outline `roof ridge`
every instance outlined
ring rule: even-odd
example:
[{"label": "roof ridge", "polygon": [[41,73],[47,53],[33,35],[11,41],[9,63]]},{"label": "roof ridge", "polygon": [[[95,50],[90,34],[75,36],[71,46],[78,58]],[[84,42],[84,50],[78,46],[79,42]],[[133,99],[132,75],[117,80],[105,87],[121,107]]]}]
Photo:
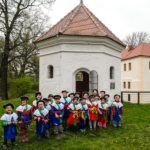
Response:
[{"label": "roof ridge", "polygon": [[[54,29],[52,28],[54,28],[59,24],[65,19],[69,16],[67,15],[71,15],[71,13],[74,13],[72,12],[80,6],[76,6],[74,9],[67,14],[61,19],[56,23],[47,31],[40,35],[42,36],[39,36],[39,38],[38,37],[37,41],[41,39],[40,38],[41,38],[45,35],[52,30]],[[60,30],[59,32],[61,33]]]},{"label": "roof ridge", "polygon": [[68,19],[68,23],[67,21],[66,24],[65,23],[63,31],[60,31],[60,33],[64,33],[65,32],[67,27],[71,22],[76,15],[79,10],[80,6],[81,8],[83,4],[78,5],[75,9],[72,10],[72,16]]},{"label": "roof ridge", "polygon": [[84,7],[83,7],[86,12],[91,19],[92,19],[93,23],[97,26],[100,31],[101,31],[106,35],[107,35],[106,32],[105,32],[101,29],[99,25],[92,16],[93,16],[97,19],[95,15],[92,13],[91,12],[85,5]]},{"label": "roof ridge", "polygon": [[[115,34],[103,23],[85,6],[84,8],[86,8],[86,12],[90,13],[90,16],[93,21],[93,17],[92,16],[94,16],[94,20],[96,19],[96,22],[98,22],[98,23],[95,23],[95,21],[94,21],[95,24],[100,29],[100,31],[103,31],[105,33],[105,35],[111,38],[105,31],[105,29],[109,32],[110,32],[113,37],[114,37],[117,39],[122,43],[122,41],[117,36],[115,36]],[[101,28],[100,24],[102,25],[103,28],[105,28],[105,29],[103,29]],[[99,24],[99,23],[101,23]]]}]

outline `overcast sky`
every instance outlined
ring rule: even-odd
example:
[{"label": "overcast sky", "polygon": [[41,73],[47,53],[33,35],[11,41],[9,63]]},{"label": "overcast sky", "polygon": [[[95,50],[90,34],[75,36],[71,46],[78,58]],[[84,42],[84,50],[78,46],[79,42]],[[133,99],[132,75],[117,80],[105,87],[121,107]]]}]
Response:
[{"label": "overcast sky", "polygon": [[[122,40],[123,39],[129,34],[133,32],[144,31],[150,33],[150,0],[83,0],[84,4],[103,22],[106,26]],[[49,15],[52,19],[50,20],[52,25],[56,23],[61,19],[69,12],[77,6],[80,2],[80,0],[56,0],[55,5],[54,3],[52,7],[50,11],[49,9]]]}]

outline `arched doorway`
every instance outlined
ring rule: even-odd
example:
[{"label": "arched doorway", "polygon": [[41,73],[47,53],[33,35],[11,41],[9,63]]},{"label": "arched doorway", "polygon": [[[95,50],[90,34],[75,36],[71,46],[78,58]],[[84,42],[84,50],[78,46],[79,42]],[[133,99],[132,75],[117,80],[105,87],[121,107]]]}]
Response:
[{"label": "arched doorway", "polygon": [[82,92],[80,93],[85,92],[89,92],[89,73],[88,73],[84,71],[80,71],[78,72],[77,72],[75,76],[76,92]]},{"label": "arched doorway", "polygon": [[82,92],[80,93],[86,92],[90,92],[88,93],[92,94],[93,89],[98,89],[98,73],[94,70],[91,71],[85,68],[81,68],[77,70],[73,73],[73,88],[74,90],[72,91],[78,92]]}]

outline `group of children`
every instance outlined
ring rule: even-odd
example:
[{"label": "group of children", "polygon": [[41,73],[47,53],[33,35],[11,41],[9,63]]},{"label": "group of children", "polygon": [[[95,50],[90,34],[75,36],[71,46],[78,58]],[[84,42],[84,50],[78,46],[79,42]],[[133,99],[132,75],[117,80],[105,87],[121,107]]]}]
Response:
[{"label": "group of children", "polygon": [[3,129],[4,127],[4,141],[3,146],[7,147],[8,143],[7,143],[10,138],[12,145],[15,145],[15,142],[17,134],[17,128],[20,130],[19,135],[22,142],[28,142],[29,140],[28,129],[33,120],[36,122],[36,135],[39,140],[44,137],[49,138],[51,133],[55,134],[59,138],[60,136],[64,136],[64,131],[69,130],[76,132],[80,131],[84,133],[89,126],[89,130],[95,130],[99,127],[102,128],[106,128],[108,123],[112,123],[114,127],[121,127],[121,116],[123,112],[123,105],[120,99],[120,95],[114,95],[114,100],[111,100],[109,94],[105,94],[105,91],[100,91],[100,96],[97,90],[93,90],[93,94],[89,96],[89,93],[84,93],[81,97],[79,93],[72,93],[68,94],[67,90],[62,90],[62,97],[58,95],[53,96],[52,94],[48,95],[48,98],[42,98],[41,92],[37,92],[35,95],[35,99],[32,104],[32,106],[28,104],[29,97],[25,96],[21,96],[21,105],[16,108],[16,113],[14,112],[14,108],[13,104],[9,103],[4,105],[5,113],[1,118]]}]

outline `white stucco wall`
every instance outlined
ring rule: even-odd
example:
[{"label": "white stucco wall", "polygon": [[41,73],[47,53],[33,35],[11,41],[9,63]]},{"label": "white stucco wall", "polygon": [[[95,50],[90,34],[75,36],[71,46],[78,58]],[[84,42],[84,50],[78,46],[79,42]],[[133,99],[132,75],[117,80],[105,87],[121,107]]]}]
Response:
[{"label": "white stucco wall", "polygon": [[[74,77],[73,75],[75,71],[81,68],[85,68],[89,70],[90,71],[95,70],[98,74],[98,90],[105,90],[109,93],[111,94],[120,93],[120,80],[121,82],[120,75],[120,60],[121,59],[117,58],[119,55],[119,53],[115,53],[117,57],[111,56],[105,53],[108,51],[113,55],[113,50],[110,49],[104,46],[83,45],[63,45],[63,48],[67,51],[65,52],[62,52],[62,66],[61,70],[62,74],[61,79],[62,82],[61,87],[63,89],[67,88],[70,91],[75,91],[75,82]],[[115,70],[115,79],[111,81],[116,83],[116,89],[114,90],[110,90],[110,84],[111,80],[109,78],[109,70],[110,66],[114,66]],[[71,49],[71,50],[75,52],[67,52]],[[72,82],[67,82],[68,80]],[[67,74],[63,73],[66,72],[67,72]]]},{"label": "white stucco wall", "polygon": [[[60,82],[61,84],[60,78],[61,74],[60,69],[60,61],[61,57],[60,53],[55,53],[57,54],[53,54],[49,55],[50,54],[40,56],[40,65],[39,82],[39,88],[42,93],[43,96],[46,97],[51,93],[51,94],[53,93],[58,94],[60,91]],[[48,78],[48,65],[53,65],[54,69],[54,78],[51,78],[53,79]],[[59,49],[60,47],[58,46],[57,48]],[[41,53],[42,55],[42,52]]]},{"label": "white stucco wall", "polygon": [[[44,47],[40,49],[40,90],[43,94],[44,97],[51,93],[53,94],[57,94],[61,92],[61,90],[65,89],[69,91],[70,92],[75,92],[75,71],[82,68],[91,71],[95,70],[98,74],[98,90],[104,90],[112,96],[117,93],[118,94],[120,94],[121,88],[121,69],[120,52],[108,46],[101,44],[96,44],[92,45],[92,44],[71,43],[68,43],[64,44],[59,44],[51,47],[51,46]],[[48,65],[53,65],[54,67],[54,78],[52,79],[48,79],[47,69]],[[109,70],[112,65],[115,69],[115,79],[111,80],[109,78]],[[110,90],[110,82],[115,82],[115,86],[116,86],[115,90]]]}]

